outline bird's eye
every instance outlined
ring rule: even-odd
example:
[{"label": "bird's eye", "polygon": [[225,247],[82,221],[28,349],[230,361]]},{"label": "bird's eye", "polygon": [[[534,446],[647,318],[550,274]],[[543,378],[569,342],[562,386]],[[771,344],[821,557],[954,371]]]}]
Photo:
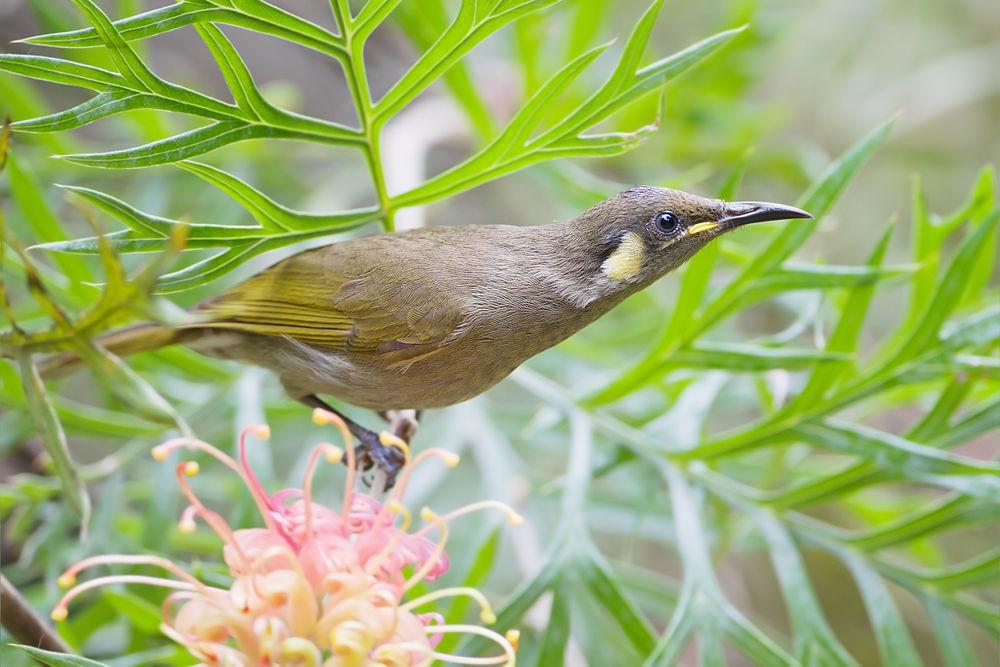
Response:
[{"label": "bird's eye", "polygon": [[654,219],[654,224],[659,231],[665,234],[671,235],[675,234],[680,230],[681,226],[680,222],[676,215],[670,212],[659,212]]}]

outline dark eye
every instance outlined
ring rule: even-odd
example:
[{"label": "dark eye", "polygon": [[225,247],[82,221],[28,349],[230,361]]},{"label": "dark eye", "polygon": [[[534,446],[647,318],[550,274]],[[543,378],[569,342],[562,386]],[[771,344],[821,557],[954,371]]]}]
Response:
[{"label": "dark eye", "polygon": [[672,235],[678,232],[681,226],[679,220],[676,215],[670,212],[659,212],[654,219],[654,224],[659,231],[665,234]]}]

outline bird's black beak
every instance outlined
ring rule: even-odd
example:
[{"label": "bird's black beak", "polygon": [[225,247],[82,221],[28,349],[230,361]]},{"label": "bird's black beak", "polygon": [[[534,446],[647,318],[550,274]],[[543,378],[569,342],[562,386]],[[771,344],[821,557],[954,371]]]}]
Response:
[{"label": "bird's black beak", "polygon": [[743,201],[725,203],[723,216],[718,222],[730,228],[752,223],[768,221],[807,218],[814,217],[809,213],[796,207],[766,202]]}]

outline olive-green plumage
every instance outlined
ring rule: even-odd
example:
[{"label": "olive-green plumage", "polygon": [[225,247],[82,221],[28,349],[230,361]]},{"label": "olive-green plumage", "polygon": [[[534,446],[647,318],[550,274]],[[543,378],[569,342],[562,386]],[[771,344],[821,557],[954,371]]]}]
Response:
[{"label": "olive-green plumage", "polygon": [[[528,358],[572,335],[630,295],[677,267],[719,235],[749,222],[809,216],[795,208],[755,202],[726,203],[667,189],[646,187],[629,190],[598,204],[572,221],[541,226],[496,225],[430,228],[340,242],[291,256],[196,309],[198,322],[174,329],[152,324],[116,331],[100,339],[111,351],[125,354],[179,342],[211,355],[259,364],[275,372],[291,396],[301,400],[323,393],[355,405],[380,410],[442,407],[473,397],[495,384]],[[48,365],[50,373],[73,365],[68,357],[54,357]]]}]

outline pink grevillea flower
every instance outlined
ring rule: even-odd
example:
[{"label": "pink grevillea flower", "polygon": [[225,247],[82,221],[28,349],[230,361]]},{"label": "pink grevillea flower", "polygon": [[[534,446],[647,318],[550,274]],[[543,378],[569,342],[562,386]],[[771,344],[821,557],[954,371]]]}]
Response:
[{"label": "pink grevillea flower", "polygon": [[[401,501],[413,469],[427,458],[438,458],[450,467],[456,465],[459,457],[441,449],[429,449],[410,459],[405,443],[384,432],[383,442],[400,447],[408,457],[396,486],[383,501],[355,491],[354,451],[350,434],[337,416],[319,409],[313,414],[316,423],[336,425],[344,438],[349,468],[342,506],[332,509],[313,502],[312,479],[321,459],[337,464],[345,451],[329,443],[317,444],[309,458],[302,489],[287,489],[268,495],[252,471],[246,457],[247,436],[270,437],[267,427],[246,428],[240,437],[240,462],[207,443],[187,438],[171,440],[152,449],[155,460],[162,461],[177,449],[205,452],[241,476],[260,512],[264,527],[232,530],[220,515],[203,504],[188,481],[200,471],[196,461],[179,462],[176,479],[190,504],[182,513],[180,526],[183,531],[195,531],[197,519],[205,523],[224,541],[223,557],[233,577],[229,589],[205,584],[169,559],[150,555],[107,555],[84,559],[60,576],[59,584],[71,587],[51,613],[55,620],[65,619],[71,599],[90,589],[113,583],[147,584],[172,589],[163,606],[162,630],[205,664],[247,667],[260,665],[346,667],[396,667],[429,664],[436,660],[473,665],[515,665],[516,630],[504,635],[477,625],[445,624],[441,615],[424,610],[437,599],[468,595],[480,605],[482,622],[491,623],[496,619],[488,602],[478,590],[466,587],[445,588],[406,601],[407,592],[420,581],[433,580],[449,568],[445,548],[450,520],[471,512],[492,507],[505,512],[512,523],[521,523],[521,517],[503,503],[484,500],[440,516],[425,506],[419,515],[427,525],[411,532],[411,513]],[[488,657],[466,657],[439,653],[435,648],[443,636],[452,633],[475,634],[496,642],[501,652]],[[99,577],[76,585],[77,574],[98,565],[153,566],[173,577],[127,574]]]}]

